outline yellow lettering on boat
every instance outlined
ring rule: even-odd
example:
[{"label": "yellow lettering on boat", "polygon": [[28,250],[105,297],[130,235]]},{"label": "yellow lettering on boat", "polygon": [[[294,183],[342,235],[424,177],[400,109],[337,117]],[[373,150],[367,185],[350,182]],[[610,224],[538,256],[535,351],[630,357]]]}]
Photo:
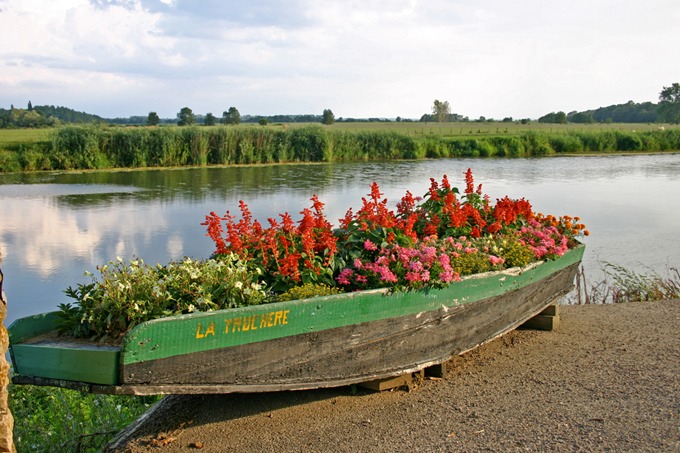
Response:
[{"label": "yellow lettering on boat", "polygon": [[234,318],[233,323],[233,327],[232,332],[237,331],[241,331],[242,318]]},{"label": "yellow lettering on boat", "polygon": [[212,322],[210,322],[207,327],[205,332],[201,333],[202,325],[200,322],[197,326],[195,337],[196,339],[204,338],[209,335],[211,335],[215,336],[215,324]]},{"label": "yellow lettering on boat", "polygon": [[[280,326],[288,324],[288,316],[291,310],[279,310],[270,312],[253,314],[239,317],[224,319],[224,334],[239,332],[246,332]],[[198,324],[195,335],[196,339],[204,338],[209,335],[216,335],[216,326],[212,321],[205,329],[201,323]]]}]

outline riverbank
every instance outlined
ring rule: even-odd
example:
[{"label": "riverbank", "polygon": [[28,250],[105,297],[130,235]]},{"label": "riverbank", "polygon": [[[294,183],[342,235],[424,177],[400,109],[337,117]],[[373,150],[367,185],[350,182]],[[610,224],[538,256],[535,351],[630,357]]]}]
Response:
[{"label": "riverbank", "polygon": [[680,447],[680,361],[678,323],[680,319],[680,301],[561,307],[561,325],[553,332],[518,330],[450,361],[446,378],[423,381],[414,389],[377,393],[347,388],[267,394],[168,397],[159,404],[151,415],[123,434],[113,451],[132,452],[181,452],[195,447],[208,452],[241,451],[400,451],[427,450],[454,451],[579,451],[678,451]]},{"label": "riverbank", "polygon": [[639,152],[670,152],[680,150],[680,129],[674,126],[635,125],[636,129],[620,129],[620,125],[603,126],[599,128],[557,126],[546,128],[537,126],[521,129],[496,126],[495,130],[486,128],[475,131],[450,123],[447,129],[426,130],[422,125],[420,133],[406,129],[351,129],[314,124],[295,127],[227,126],[196,127],[134,127],[64,126],[53,129],[32,141],[29,136],[20,141],[2,140],[6,132],[0,132],[0,173],[128,168],[154,168],[297,162],[332,162],[409,160],[430,158],[497,157],[515,158],[573,154],[597,154]]}]

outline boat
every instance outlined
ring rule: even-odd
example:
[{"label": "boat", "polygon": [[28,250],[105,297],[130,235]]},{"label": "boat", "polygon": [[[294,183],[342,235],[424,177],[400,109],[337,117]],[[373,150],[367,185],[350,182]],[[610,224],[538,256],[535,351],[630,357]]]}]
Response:
[{"label": "boat", "polygon": [[557,259],[534,263],[526,267],[467,276],[445,288],[402,292],[380,289],[162,318],[145,322],[131,329],[118,345],[107,345],[54,335],[58,315],[54,312],[19,319],[9,327],[10,354],[14,369],[13,383],[65,387],[93,393],[134,395],[169,394],[244,393],[310,389],[379,382],[437,367],[455,356],[471,350],[547,313],[572,287],[586,246],[578,245]]}]

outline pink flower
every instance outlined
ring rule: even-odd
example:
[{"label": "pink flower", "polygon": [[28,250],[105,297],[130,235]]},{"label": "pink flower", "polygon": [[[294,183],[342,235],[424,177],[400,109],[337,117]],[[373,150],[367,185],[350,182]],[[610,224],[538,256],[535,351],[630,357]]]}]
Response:
[{"label": "pink flower", "polygon": [[340,285],[350,285],[351,283],[350,278],[354,275],[354,271],[348,268],[344,268],[340,273],[336,279]]},{"label": "pink flower", "polygon": [[364,244],[364,248],[369,251],[374,251],[378,249],[376,245],[374,243],[367,239]]},{"label": "pink flower", "polygon": [[504,263],[504,259],[493,255],[490,255],[489,257],[489,261],[490,261],[492,265],[496,266]]}]

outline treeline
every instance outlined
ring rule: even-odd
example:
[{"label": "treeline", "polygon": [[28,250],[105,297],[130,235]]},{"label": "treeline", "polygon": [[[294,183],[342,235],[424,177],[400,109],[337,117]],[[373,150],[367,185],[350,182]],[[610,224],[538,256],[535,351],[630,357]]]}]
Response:
[{"label": "treeline", "polygon": [[259,127],[155,127],[121,128],[86,126],[66,126],[56,129],[47,141],[6,145],[0,152],[0,172],[24,171],[188,166],[267,163],[312,162],[463,157],[519,157],[544,156],[565,153],[589,153],[680,150],[680,129],[656,130],[641,132],[607,131],[577,131],[565,133],[542,133],[532,132],[510,135],[470,138],[434,136],[416,136],[384,131],[346,131],[312,125],[284,130]]},{"label": "treeline", "polygon": [[561,112],[552,112],[538,118],[538,123],[552,123],[557,124],[576,123],[580,124],[601,123],[652,123],[669,121],[664,116],[660,110],[660,104],[656,104],[651,102],[637,103],[630,101],[628,103],[608,106],[592,110],[581,111],[581,112],[574,111],[567,113]]},{"label": "treeline", "polygon": [[79,112],[66,107],[48,106],[32,106],[30,100],[26,109],[15,108],[12,105],[9,110],[0,108],[0,128],[30,128],[53,127],[66,123],[84,124],[99,123],[107,122],[101,117],[83,112]]}]

